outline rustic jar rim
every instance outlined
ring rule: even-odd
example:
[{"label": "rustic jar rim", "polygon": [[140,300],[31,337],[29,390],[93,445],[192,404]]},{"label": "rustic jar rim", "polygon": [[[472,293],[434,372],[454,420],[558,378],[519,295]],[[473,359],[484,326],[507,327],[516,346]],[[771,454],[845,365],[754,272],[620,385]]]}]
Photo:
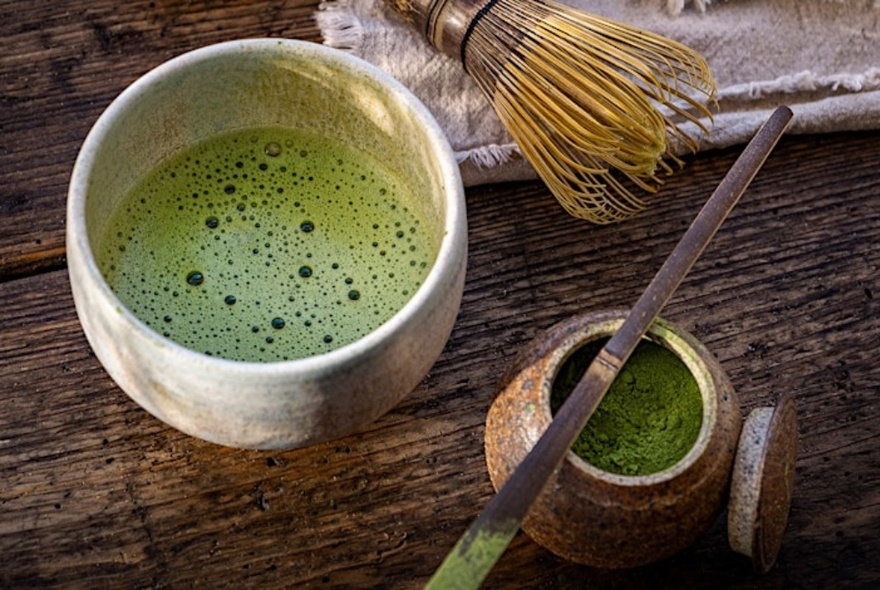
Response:
[{"label": "rustic jar rim", "polygon": [[[701,398],[702,420],[698,437],[683,458],[671,466],[658,472],[640,475],[618,474],[601,469],[580,457],[572,450],[567,451],[565,460],[577,469],[609,484],[626,487],[636,487],[664,483],[674,479],[687,470],[703,455],[710,441],[717,419],[717,392],[714,380],[707,364],[698,351],[676,332],[668,322],[658,318],[643,338],[668,350],[683,362],[697,383]],[[579,349],[589,343],[613,335],[624,321],[624,317],[607,319],[595,325],[596,330],[586,335],[580,334],[574,335],[554,351],[549,363],[548,370],[541,384],[541,418],[549,424],[552,420],[551,401],[552,386],[563,364]]]}]

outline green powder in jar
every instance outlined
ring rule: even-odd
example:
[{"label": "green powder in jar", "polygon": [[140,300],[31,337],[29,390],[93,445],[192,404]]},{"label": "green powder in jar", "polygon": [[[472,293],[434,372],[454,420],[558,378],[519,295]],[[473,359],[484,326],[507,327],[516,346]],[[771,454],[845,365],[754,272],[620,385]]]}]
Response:
[{"label": "green powder in jar", "polygon": [[[702,423],[702,399],[697,382],[685,364],[670,350],[647,340],[642,340],[620,372],[595,412],[571,449],[585,461],[604,471],[624,475],[647,475],[667,469],[681,460],[696,442]],[[578,349],[563,364],[553,384],[550,408],[554,414],[566,399],[608,339],[590,342]]]}]

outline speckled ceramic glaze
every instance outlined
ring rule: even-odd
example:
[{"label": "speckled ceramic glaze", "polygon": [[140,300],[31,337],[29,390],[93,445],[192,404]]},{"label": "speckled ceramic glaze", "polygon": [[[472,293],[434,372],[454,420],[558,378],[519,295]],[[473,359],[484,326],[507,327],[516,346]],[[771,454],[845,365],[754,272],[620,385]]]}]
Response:
[{"label": "speckled ceramic glaze", "polygon": [[[411,93],[381,71],[342,52],[312,43],[274,39],[227,42],[190,52],[161,65],[128,88],[105,111],[86,138],[71,177],[67,217],[67,257],[77,313],[93,350],[114,381],[151,414],[187,433],[220,444],[251,448],[288,448],[301,446],[345,435],[385,413],[416,386],[437,359],[450,334],[460,304],[466,265],[466,220],[462,185],[454,156],[438,124]],[[333,351],[299,360],[269,363],[236,362],[212,357],[184,348],[151,330],[122,305],[101,275],[93,255],[94,239],[131,186],[165,157],[211,135],[228,130],[273,126],[303,129],[335,138],[382,160],[421,196],[420,205],[440,245],[438,257],[421,287],[401,310],[368,336]]]},{"label": "speckled ceramic glaze", "polygon": [[798,441],[796,408],[792,394],[782,393],[776,407],[755,408],[745,420],[735,461],[728,512],[728,538],[733,550],[751,557],[756,572],[763,573],[771,569],[781,548],[793,492]]},{"label": "speckled ceramic glaze", "polygon": [[[696,378],[703,402],[703,422],[696,443],[681,461],[665,471],[643,476],[623,476],[599,470],[570,451],[531,509],[522,527],[533,539],[556,554],[569,560],[605,568],[633,567],[657,561],[684,549],[711,526],[727,499],[727,491],[741,425],[740,409],[728,379],[716,359],[690,334],[659,318],[645,337],[677,354]],[[551,423],[550,397],[553,380],[566,359],[584,343],[612,335],[624,321],[625,311],[607,311],[583,315],[555,326],[519,355],[502,380],[487,419],[485,444],[488,468],[494,487],[500,488]]]}]

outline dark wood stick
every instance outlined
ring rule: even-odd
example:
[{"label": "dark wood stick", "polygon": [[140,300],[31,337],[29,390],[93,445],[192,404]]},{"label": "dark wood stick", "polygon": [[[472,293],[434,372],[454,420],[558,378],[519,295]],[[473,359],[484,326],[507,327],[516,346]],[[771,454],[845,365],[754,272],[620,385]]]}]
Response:
[{"label": "dark wood stick", "polygon": [[709,199],[637,302],[620,328],[604,346],[558,412],[549,427],[502,488],[459,540],[428,583],[428,588],[477,588],[494,565],[520,527],[529,509],[601,401],[617,374],[657,316],[708,244],[762,166],[791,121],[792,113],[788,107],[779,107],[753,138]]}]

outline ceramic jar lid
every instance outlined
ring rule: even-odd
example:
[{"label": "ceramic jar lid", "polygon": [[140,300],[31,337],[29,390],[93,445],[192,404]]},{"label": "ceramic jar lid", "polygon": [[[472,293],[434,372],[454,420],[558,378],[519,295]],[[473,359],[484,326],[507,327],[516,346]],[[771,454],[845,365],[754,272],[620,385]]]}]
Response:
[{"label": "ceramic jar lid", "polygon": [[741,432],[732,477],[730,502],[728,508],[728,536],[730,545],[735,551],[751,557],[756,571],[764,573],[771,568],[779,552],[788,517],[793,488],[798,437],[795,405],[791,395],[784,395],[775,407],[757,408],[750,413]]}]

